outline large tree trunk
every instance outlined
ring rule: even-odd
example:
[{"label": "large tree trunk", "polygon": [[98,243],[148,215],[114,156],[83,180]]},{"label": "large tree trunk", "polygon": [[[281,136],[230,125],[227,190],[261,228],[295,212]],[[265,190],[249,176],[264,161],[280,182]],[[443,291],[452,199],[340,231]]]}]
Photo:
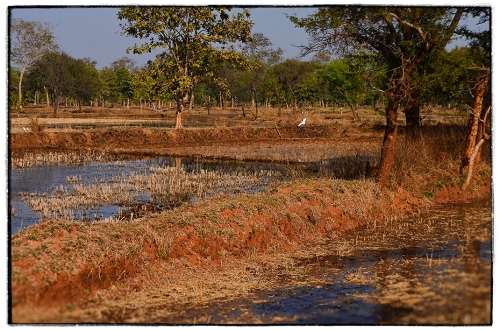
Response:
[{"label": "large tree trunk", "polygon": [[421,84],[416,85],[418,86],[413,86],[409,95],[408,103],[405,108],[406,130],[406,138],[407,142],[413,142],[421,138],[420,115],[420,106]]},{"label": "large tree trunk", "polygon": [[22,109],[22,82],[24,74],[24,72],[25,71],[21,70],[19,78],[18,89],[19,96],[18,94],[19,100],[19,108]]},{"label": "large tree trunk", "polygon": [[[468,186],[472,177],[473,172],[474,168],[474,164],[479,163],[480,158],[480,154],[481,148],[484,142],[490,138],[490,135],[486,133],[486,132],[482,130],[486,128],[483,125],[483,129],[479,129],[480,134],[479,135],[479,140],[475,146],[470,158],[470,161],[468,167],[467,176],[462,189],[465,190]],[[485,123],[488,117],[489,112],[492,106],[489,106],[486,110],[482,112],[481,118],[480,122]]]},{"label": "large tree trunk", "polygon": [[54,96],[53,105],[53,117],[56,118],[57,118],[57,114],[59,103],[59,99],[58,95],[56,95]]},{"label": "large tree trunk", "polygon": [[46,95],[46,106],[49,107],[50,107],[50,101],[48,89],[45,86],[43,87]]},{"label": "large tree trunk", "polygon": [[180,130],[183,128],[182,121],[182,113],[185,108],[189,95],[189,91],[187,92],[182,94],[178,94],[176,102],[177,102],[176,121],[175,129]]},{"label": "large tree trunk", "polygon": [[382,185],[386,185],[388,181],[394,158],[396,146],[396,142],[398,125],[397,121],[399,102],[397,101],[399,97],[393,94],[388,97],[389,101],[386,110],[386,125],[382,148],[381,151],[381,157],[377,177],[377,181]]},{"label": "large tree trunk", "polygon": [[[491,109],[491,93],[487,93],[484,97],[483,104],[483,108],[480,116],[480,120],[478,124],[478,135],[479,137],[483,137],[487,136],[487,130],[486,132],[487,126],[488,116]],[[477,164],[480,162],[481,154],[481,150],[479,150],[477,154],[473,159],[475,164]]]},{"label": "large tree trunk", "polygon": [[[473,156],[477,155],[478,152],[474,153],[475,148],[477,144],[477,140],[479,129],[479,125],[480,121],[486,121],[486,117],[481,120],[481,114],[483,110],[483,103],[490,77],[490,71],[488,70],[485,74],[478,78],[477,88],[475,93],[473,109],[468,122],[468,134],[466,138],[465,148],[462,153],[461,162],[460,173],[470,170],[468,168],[473,166]],[[486,132],[481,132],[482,136]],[[480,139],[485,138],[481,136]],[[487,116],[486,112],[485,116]],[[482,128],[484,128],[483,124]]]}]

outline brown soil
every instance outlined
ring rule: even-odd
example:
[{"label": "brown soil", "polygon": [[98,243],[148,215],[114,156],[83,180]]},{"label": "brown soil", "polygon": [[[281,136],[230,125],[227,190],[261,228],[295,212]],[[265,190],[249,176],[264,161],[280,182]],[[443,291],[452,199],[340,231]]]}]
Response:
[{"label": "brown soil", "polygon": [[[12,133],[9,137],[9,147],[13,156],[20,156],[24,153],[29,152],[84,150],[89,149],[106,151],[113,154],[172,155],[191,155],[199,153],[204,155],[203,150],[224,146],[231,146],[237,148],[247,146],[257,150],[272,145],[330,144],[359,142],[380,144],[381,131],[373,128],[366,132],[361,125],[348,131],[340,126],[325,126],[301,128],[297,127],[266,128],[239,127],[231,128],[192,128],[181,131],[152,129],[110,129],[68,132]],[[237,157],[237,155],[211,155],[221,157]]]},{"label": "brown soil", "polygon": [[[272,265],[281,266],[294,254],[397,214],[411,214],[424,211],[429,202],[423,198],[410,195],[405,189],[395,186],[388,188],[369,187],[344,184],[331,180],[318,180],[305,183],[300,182],[261,195],[232,197],[217,201],[209,200],[146,216],[133,222],[113,223],[74,223],[62,220],[46,220],[15,235],[11,241],[11,317],[13,323],[80,323],[85,322],[108,323],[147,323],[149,317],[140,315],[141,307],[167,304],[171,307],[192,302],[203,303],[245,293],[256,288],[276,285],[268,279],[266,285],[261,284],[262,274],[273,275]],[[238,159],[274,159],[276,145],[286,149],[300,148],[311,151],[313,147],[346,143],[359,149],[366,148],[376,155],[380,147],[381,130],[363,127],[348,132],[340,127],[330,126],[306,127],[189,129],[182,131],[147,129],[111,129],[71,132],[14,133],[9,136],[10,155],[19,156],[27,152],[83,150],[103,150],[116,155],[197,155]],[[434,191],[434,202],[452,201],[490,195],[490,185],[484,185],[479,190],[463,192],[456,188],[444,188]],[[299,158],[300,153],[282,155],[281,160]],[[377,199],[363,200],[365,192],[375,194]],[[342,198],[345,204],[339,204],[336,198],[341,188]],[[313,157],[320,160],[326,153]]]}]

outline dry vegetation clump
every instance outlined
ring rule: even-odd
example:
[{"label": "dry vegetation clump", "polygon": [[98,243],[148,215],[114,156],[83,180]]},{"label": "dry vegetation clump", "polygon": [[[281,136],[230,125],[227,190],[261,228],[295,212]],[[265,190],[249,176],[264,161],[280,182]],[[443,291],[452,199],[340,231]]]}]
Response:
[{"label": "dry vegetation clump", "polygon": [[209,199],[128,222],[75,222],[51,219],[21,231],[12,237],[11,257],[12,271],[12,302],[14,322],[24,322],[26,310],[47,306],[62,308],[73,307],[98,302],[115,300],[117,288],[120,295],[160,286],[167,279],[175,285],[183,279],[177,277],[183,268],[209,268],[230,267],[234,261],[244,260],[256,254],[276,254],[286,251],[294,251],[359,228],[373,225],[401,208],[394,204],[405,204],[408,210],[417,211],[421,206],[417,200],[411,200],[407,194],[382,192],[378,185],[370,181],[321,180],[295,184],[276,190],[250,195],[233,196],[220,201]]},{"label": "dry vegetation clump", "polygon": [[37,117],[30,117],[29,122],[29,127],[31,131],[32,132],[36,133],[44,131],[45,127],[46,127],[45,123],[41,122]]},{"label": "dry vegetation clump", "polygon": [[[426,196],[432,199],[437,192],[445,189],[460,192],[466,176],[460,176],[458,172],[460,165],[460,155],[466,134],[466,128],[458,125],[437,125],[433,126],[422,127],[422,138],[415,141],[406,140],[403,133],[398,142],[391,177],[393,181],[416,196]],[[481,161],[476,167],[473,185],[468,190],[482,190],[491,183],[491,145],[483,145]]]}]

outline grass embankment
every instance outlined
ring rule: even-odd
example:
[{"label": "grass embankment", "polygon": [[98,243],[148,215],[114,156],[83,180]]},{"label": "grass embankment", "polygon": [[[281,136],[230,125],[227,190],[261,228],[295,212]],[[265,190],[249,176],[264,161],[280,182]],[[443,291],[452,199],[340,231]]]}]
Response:
[{"label": "grass embankment", "polygon": [[[270,255],[301,250],[347,232],[374,224],[393,214],[410,211],[417,212],[422,206],[421,201],[406,194],[386,191],[371,181],[315,180],[253,195],[234,196],[218,201],[204,200],[130,222],[74,222],[59,220],[45,220],[14,235],[12,239],[12,298],[14,322],[31,322],[51,320],[50,314],[32,314],[50,307],[69,310],[90,305],[106,307],[105,303],[138,291],[161,290],[162,286],[183,285],[183,277],[177,278],[182,271],[195,267],[211,269],[216,273],[231,268],[233,262],[261,254]],[[178,300],[187,300],[179,295]]]},{"label": "grass embankment", "polygon": [[425,211],[426,200],[415,198],[402,189],[382,189],[371,180],[359,180],[351,181],[328,179],[297,182],[282,188],[253,195],[241,195],[218,200],[209,199],[128,222],[75,222],[52,219],[28,228],[12,237],[12,313],[14,323],[63,322],[122,322],[147,321],[147,315],[139,320],[125,318],[125,309],[133,311],[132,316],[140,315],[138,309],[142,306],[194,304],[206,303],[212,300],[235,297],[256,289],[272,288],[279,285],[279,280],[262,282],[262,275],[254,275],[255,272],[263,273],[286,269],[290,260],[279,256],[291,256],[301,251],[313,250],[320,244],[360,229],[382,224],[394,216]]}]

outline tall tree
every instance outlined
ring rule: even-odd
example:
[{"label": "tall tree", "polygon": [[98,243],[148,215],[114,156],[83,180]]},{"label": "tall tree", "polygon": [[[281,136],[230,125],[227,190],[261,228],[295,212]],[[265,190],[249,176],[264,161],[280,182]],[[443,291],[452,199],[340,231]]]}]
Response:
[{"label": "tall tree", "polygon": [[286,90],[291,98],[294,112],[296,111],[298,106],[298,97],[297,93],[300,85],[305,80],[309,73],[313,72],[317,64],[314,62],[305,62],[294,59],[288,59],[278,64],[273,68],[279,80],[282,85],[284,90]]},{"label": "tall tree", "polygon": [[30,70],[35,76],[41,77],[40,84],[47,89],[53,101],[53,116],[57,118],[57,113],[59,105],[60,99],[63,95],[69,95],[74,84],[74,77],[71,72],[71,68],[75,59],[74,59],[65,53],[52,52],[44,55]]},{"label": "tall tree", "polygon": [[384,60],[388,67],[386,78],[390,86],[385,92],[388,100],[386,111],[386,124],[377,179],[380,184],[387,184],[394,159],[398,126],[398,111],[403,101],[407,99],[411,90],[410,78],[413,73],[434,48],[447,44],[456,29],[465,8],[423,7],[376,7],[340,6],[338,7],[319,8],[317,12],[305,18],[288,16],[296,26],[304,28],[311,38],[309,44],[303,47],[303,54],[329,49],[333,52],[339,54],[351,54],[366,50],[379,54]]},{"label": "tall tree", "polygon": [[460,173],[467,171],[467,176],[463,188],[464,189],[469,185],[475,165],[479,160],[481,148],[485,141],[490,139],[491,135],[487,129],[487,123],[492,121],[490,120],[491,100],[491,34],[489,28],[489,24],[491,20],[491,8],[473,8],[467,10],[467,15],[479,19],[479,24],[487,24],[487,29],[477,29],[464,26],[459,29],[459,33],[466,37],[471,43],[471,49],[476,57],[475,66],[470,68],[475,74],[475,78],[470,88],[470,92],[474,99],[468,123],[468,132],[464,148],[462,152],[461,160]]},{"label": "tall tree", "polygon": [[80,110],[84,102],[88,102],[99,92],[99,73],[95,66],[95,62],[83,59],[80,60],[72,59],[69,63],[69,71],[72,77],[72,83],[70,87],[69,94],[77,100]]},{"label": "tall tree", "polygon": [[134,37],[149,40],[140,45],[136,44],[126,51],[139,54],[148,53],[159,47],[166,48],[164,52],[157,55],[155,61],[151,62],[151,72],[162,86],[175,96],[177,105],[176,116],[176,129],[182,129],[181,114],[185,108],[192,88],[202,77],[216,78],[212,70],[214,62],[227,61],[234,65],[245,65],[244,59],[235,49],[233,43],[245,42],[251,39],[250,32],[252,23],[249,19],[250,13],[247,9],[230,16],[231,7],[209,7],[130,7],[122,8],[118,14],[118,19],[125,22],[120,24],[124,34]]},{"label": "tall tree", "polygon": [[10,26],[9,41],[10,39],[10,59],[14,67],[19,70],[18,93],[19,102],[22,102],[23,97],[22,88],[23,78],[27,68],[33,65],[36,61],[40,60],[45,53],[58,50],[53,33],[53,28],[51,24],[47,22],[25,21],[21,19],[13,19]]},{"label": "tall tree", "polygon": [[255,106],[255,118],[258,118],[258,109],[257,94],[263,79],[269,67],[274,65],[281,61],[283,52],[280,48],[276,49],[273,49],[273,43],[262,33],[253,33],[251,39],[242,45],[242,52],[250,61],[254,69],[249,74],[251,76],[251,89],[252,93],[251,106]]}]

